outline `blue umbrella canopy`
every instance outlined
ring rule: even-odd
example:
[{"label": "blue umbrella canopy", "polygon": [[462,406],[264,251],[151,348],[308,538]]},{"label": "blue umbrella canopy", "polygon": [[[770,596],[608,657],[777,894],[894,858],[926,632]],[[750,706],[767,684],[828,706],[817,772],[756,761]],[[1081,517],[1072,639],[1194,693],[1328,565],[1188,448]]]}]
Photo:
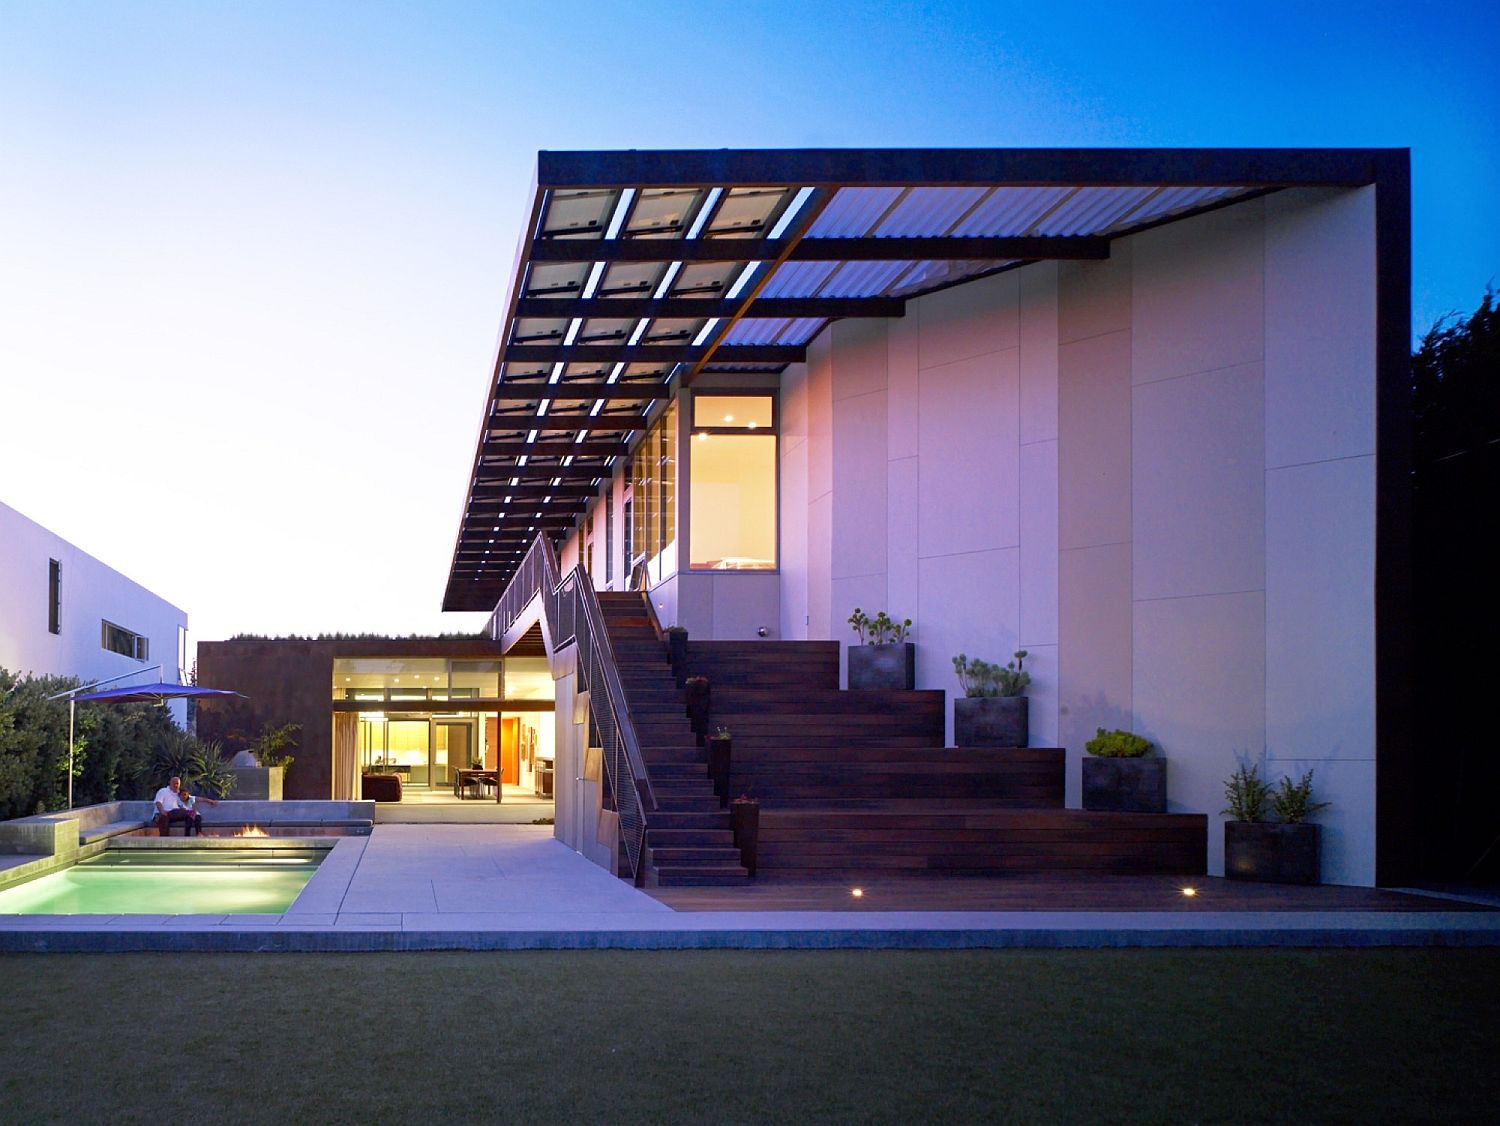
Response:
[{"label": "blue umbrella canopy", "polygon": [[230,690],[164,683],[149,684],[115,688],[91,693],[77,695],[74,699],[79,702],[90,701],[121,703],[160,703],[173,699],[207,699],[229,697],[245,697],[241,694]]}]

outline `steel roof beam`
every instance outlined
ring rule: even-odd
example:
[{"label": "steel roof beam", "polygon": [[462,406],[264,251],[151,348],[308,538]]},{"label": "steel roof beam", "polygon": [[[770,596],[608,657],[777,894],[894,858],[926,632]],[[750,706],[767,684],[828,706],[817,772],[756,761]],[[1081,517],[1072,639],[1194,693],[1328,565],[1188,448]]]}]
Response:
[{"label": "steel roof beam", "polygon": [[[543,318],[644,318],[693,319],[724,318],[736,314],[744,303],[738,299],[680,297],[638,298],[529,297],[518,300],[516,316]],[[760,298],[753,303],[746,316],[760,318],[818,319],[823,318],[898,318],[904,315],[906,301],[901,298],[818,297],[814,298]]]},{"label": "steel roof beam", "polygon": [[1100,236],[1022,236],[1010,237],[815,238],[659,240],[619,239],[538,241],[531,248],[532,262],[661,262],[846,261],[999,260],[1100,260],[1109,258],[1109,238]]},{"label": "steel roof beam", "polygon": [[503,381],[495,389],[495,400],[592,400],[603,399],[645,401],[670,399],[673,393],[667,384],[613,384],[593,382],[557,383],[515,383]]},{"label": "steel roof beam", "polygon": [[560,415],[550,413],[540,418],[533,415],[518,416],[492,415],[489,424],[489,430],[534,430],[547,432],[566,431],[626,431],[645,428],[647,421],[643,416],[577,415]]},{"label": "steel roof beam", "polygon": [[806,347],[785,345],[725,345],[715,350],[704,346],[682,345],[544,345],[510,344],[503,351],[502,362],[608,364],[620,362],[673,364],[697,362],[712,353],[719,362],[769,363],[782,364],[804,362]]},{"label": "steel roof beam", "polygon": [[629,452],[629,447],[621,442],[588,439],[583,442],[555,441],[537,441],[532,443],[516,440],[492,440],[482,443],[481,457],[501,457],[558,458],[572,456],[601,457],[623,455]]}]

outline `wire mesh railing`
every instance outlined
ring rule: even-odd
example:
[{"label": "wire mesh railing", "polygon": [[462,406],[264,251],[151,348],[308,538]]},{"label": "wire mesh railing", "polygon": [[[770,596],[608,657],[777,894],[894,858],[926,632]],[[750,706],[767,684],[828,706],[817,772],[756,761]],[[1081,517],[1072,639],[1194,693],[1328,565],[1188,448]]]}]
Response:
[{"label": "wire mesh railing", "polygon": [[576,675],[579,692],[589,692],[590,734],[602,749],[606,800],[617,814],[631,874],[637,884],[644,882],[645,846],[649,813],[658,807],[626,702],[625,695],[597,596],[585,571],[579,566],[560,579],[555,551],[544,535],[538,535],[502,596],[490,621],[491,637],[501,639],[540,595],[542,628],[546,630],[550,651],[556,652],[570,645],[577,645]]}]

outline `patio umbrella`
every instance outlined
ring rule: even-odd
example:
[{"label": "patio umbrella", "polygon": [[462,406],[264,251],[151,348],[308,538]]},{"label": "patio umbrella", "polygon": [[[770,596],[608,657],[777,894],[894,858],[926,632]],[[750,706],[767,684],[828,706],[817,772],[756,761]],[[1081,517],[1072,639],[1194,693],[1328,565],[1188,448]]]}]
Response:
[{"label": "patio umbrella", "polygon": [[144,685],[119,687],[91,693],[77,695],[74,699],[78,701],[96,701],[118,703],[164,703],[168,700],[190,698],[195,699],[233,697],[244,698],[243,694],[230,690],[158,682]]},{"label": "patio umbrella", "polygon": [[159,682],[151,684],[121,687],[83,694],[69,694],[69,750],[68,809],[72,808],[74,740],[74,720],[76,701],[90,701],[108,703],[143,703],[164,704],[171,699],[212,699],[228,697],[243,697],[243,694],[229,690]]}]

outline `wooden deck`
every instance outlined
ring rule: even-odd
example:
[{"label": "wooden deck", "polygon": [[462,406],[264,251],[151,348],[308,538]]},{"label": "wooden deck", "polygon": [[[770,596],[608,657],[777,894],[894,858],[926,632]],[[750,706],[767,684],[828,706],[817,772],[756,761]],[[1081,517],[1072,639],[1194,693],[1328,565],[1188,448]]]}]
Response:
[{"label": "wooden deck", "polygon": [[[1022,875],[1001,877],[879,878],[858,883],[762,878],[734,888],[698,887],[647,888],[647,893],[678,912],[793,911],[959,911],[1054,912],[1131,911],[1193,913],[1236,911],[1311,912],[1483,911],[1489,908],[1461,901],[1365,888],[1334,886],[1306,887],[1252,883],[1211,877]],[[1183,887],[1195,888],[1196,896],[1184,896]],[[860,898],[851,894],[854,885],[864,890]]]}]

